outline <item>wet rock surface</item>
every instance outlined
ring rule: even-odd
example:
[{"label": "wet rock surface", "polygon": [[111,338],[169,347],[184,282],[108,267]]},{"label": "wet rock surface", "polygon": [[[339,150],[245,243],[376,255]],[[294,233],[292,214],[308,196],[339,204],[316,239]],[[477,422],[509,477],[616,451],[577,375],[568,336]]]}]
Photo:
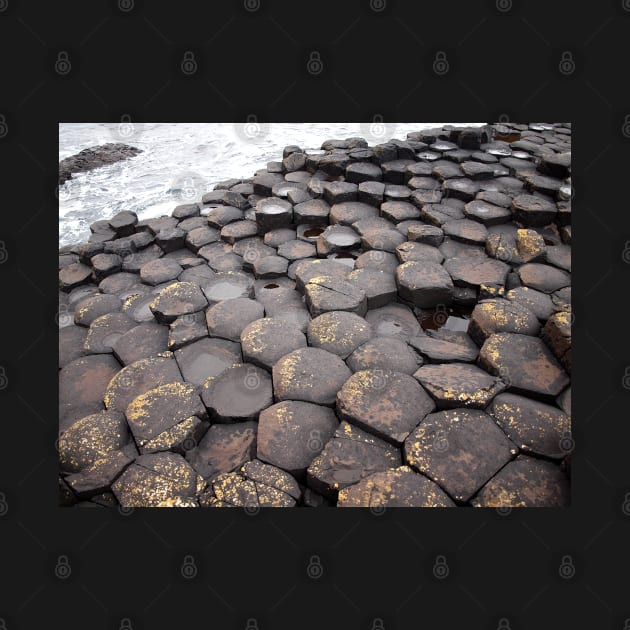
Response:
[{"label": "wet rock surface", "polygon": [[[569,505],[568,462],[572,448],[570,410],[571,336],[571,129],[565,125],[505,125],[468,129],[435,129],[371,147],[362,139],[330,141],[314,156],[294,145],[250,179],[225,180],[200,199],[174,207],[170,216],[142,220],[127,210],[92,225],[90,241],[60,251],[59,458],[64,505],[143,507],[280,507],[336,505],[340,507],[496,507]],[[75,172],[98,166],[95,152],[60,168],[60,183]],[[129,157],[123,148],[109,151],[113,160]]]},{"label": "wet rock surface", "polygon": [[141,149],[120,143],[109,143],[82,150],[78,153],[63,160],[59,163],[59,185],[72,178],[73,173],[85,172],[108,164],[112,164],[135,156],[141,152]]}]

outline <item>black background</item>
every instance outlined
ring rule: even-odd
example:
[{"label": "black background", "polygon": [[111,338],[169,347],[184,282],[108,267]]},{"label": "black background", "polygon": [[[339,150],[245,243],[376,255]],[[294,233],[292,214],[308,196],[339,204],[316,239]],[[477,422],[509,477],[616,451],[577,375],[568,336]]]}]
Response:
[{"label": "black background", "polygon": [[[630,2],[507,1],[427,2],[395,0],[370,2],[281,2],[263,0],[249,12],[242,2],[136,1],[127,13],[113,0],[41,2],[0,0],[0,157],[2,168],[0,279],[3,324],[0,342],[0,394],[2,435],[0,523],[1,549],[0,628],[193,629],[238,628],[267,629],[553,628],[586,627],[624,630],[630,626],[629,575],[630,477],[628,466],[628,389],[622,384],[630,358],[626,308],[630,255],[630,213],[627,206],[630,129],[623,126],[630,109],[627,78],[630,55]],[[378,114],[386,121],[569,121],[573,123],[575,208],[573,421],[576,445],[573,462],[573,506],[564,510],[406,510],[276,510],[250,515],[241,510],[76,510],[57,508],[57,348],[56,299],[58,122],[119,121],[125,113],[135,121],[244,122],[252,113],[260,122],[369,121]],[[450,572],[445,580],[435,579],[432,569],[437,555],[445,556]],[[180,571],[185,554],[193,556],[198,574],[188,581]],[[198,68],[190,77],[180,71],[185,51],[192,51]],[[450,70],[441,77],[432,72],[437,52],[445,52]],[[68,557],[71,574],[66,580],[54,575],[60,554]],[[324,67],[318,76],[309,75],[306,62],[316,50]],[[54,66],[60,52],[67,52],[71,71],[60,77]],[[306,571],[312,556],[319,556],[323,574],[311,580]],[[563,556],[570,556],[575,572],[568,580],[558,573]],[[563,75],[559,66],[565,52],[572,53],[572,73]]]}]

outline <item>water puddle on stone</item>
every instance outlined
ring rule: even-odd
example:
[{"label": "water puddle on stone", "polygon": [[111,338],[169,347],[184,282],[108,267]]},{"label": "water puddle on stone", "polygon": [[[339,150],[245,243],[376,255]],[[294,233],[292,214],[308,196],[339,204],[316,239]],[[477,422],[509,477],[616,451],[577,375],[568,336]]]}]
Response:
[{"label": "water puddle on stone", "polygon": [[227,282],[221,282],[212,286],[206,290],[207,296],[213,300],[222,300],[240,297],[244,292],[244,288],[238,284]]},{"label": "water puddle on stone", "polygon": [[232,361],[210,354],[204,353],[195,358],[190,364],[186,366],[186,380],[195,383],[203,384],[207,378],[216,376],[232,365]]},{"label": "water puddle on stone", "polygon": [[469,321],[473,308],[450,307],[449,308],[431,309],[423,309],[420,324],[423,330],[438,330],[442,328],[446,330],[467,332]]},{"label": "water puddle on stone", "polygon": [[286,206],[270,204],[267,204],[262,207],[257,209],[258,213],[269,214],[278,214],[285,213],[287,210]]},{"label": "water puddle on stone", "polygon": [[272,289],[279,288],[279,285],[275,283],[271,283],[264,285],[263,289]]},{"label": "water puddle on stone", "polygon": [[324,232],[324,228],[318,227],[314,227],[308,229],[303,232],[303,235],[305,238],[314,239],[316,238]]},{"label": "water puddle on stone", "polygon": [[332,231],[324,238],[331,244],[340,247],[349,247],[357,244],[360,240],[358,235],[352,233],[337,231]]}]

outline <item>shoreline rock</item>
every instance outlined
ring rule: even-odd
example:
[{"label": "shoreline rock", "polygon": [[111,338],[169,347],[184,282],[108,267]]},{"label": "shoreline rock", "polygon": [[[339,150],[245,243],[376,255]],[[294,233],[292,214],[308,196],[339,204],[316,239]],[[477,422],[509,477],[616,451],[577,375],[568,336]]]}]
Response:
[{"label": "shoreline rock", "polygon": [[[329,140],[313,155],[293,145],[250,178],[221,182],[195,202],[177,206],[170,215],[143,221],[129,210],[92,224],[90,241],[59,249],[60,504],[81,506],[240,507],[472,507],[565,506],[569,504],[571,349],[571,200],[571,125],[506,123],[475,128],[445,127],[420,131],[373,146],[359,138]],[[61,162],[59,184],[78,173],[136,155],[138,148],[103,144]]]},{"label": "shoreline rock", "polygon": [[58,184],[63,185],[67,180],[72,179],[73,174],[90,171],[100,167],[128,159],[137,155],[142,152],[142,150],[132,146],[121,143],[106,143],[106,144],[84,149],[78,153],[60,161],[59,166],[59,173]]}]

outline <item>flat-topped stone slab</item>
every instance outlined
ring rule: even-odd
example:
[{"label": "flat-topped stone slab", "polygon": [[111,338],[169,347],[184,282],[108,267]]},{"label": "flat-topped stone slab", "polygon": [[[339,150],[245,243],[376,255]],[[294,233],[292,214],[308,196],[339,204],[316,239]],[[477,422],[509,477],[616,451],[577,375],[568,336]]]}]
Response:
[{"label": "flat-topped stone slab", "polygon": [[545,344],[540,338],[527,335],[508,333],[497,333],[488,337],[481,348],[478,361],[479,365],[492,374],[499,375],[508,382],[510,391],[550,401],[562,391],[570,382],[566,373]]},{"label": "flat-topped stone slab", "polygon": [[352,373],[340,357],[322,349],[309,347],[295,350],[286,355],[276,362],[273,368],[273,379],[274,393],[276,400],[300,400],[330,406],[335,403],[337,393]]},{"label": "flat-topped stone slab", "polygon": [[412,303],[421,308],[431,308],[439,304],[446,305],[450,303],[453,289],[453,283],[445,268],[438,264],[424,260],[422,261],[412,261],[401,264],[396,271],[396,281],[400,297]]},{"label": "flat-topped stone slab", "polygon": [[353,352],[356,348],[370,339],[373,335],[372,327],[365,319],[353,313],[342,311],[331,311],[312,319],[308,326],[307,335],[309,346],[318,347],[337,355],[344,359]]},{"label": "flat-topped stone slab", "polygon": [[393,371],[376,369],[357,372],[348,379],[337,395],[337,412],[339,417],[395,445],[400,445],[414,428],[419,424],[426,415],[435,409],[435,405],[430,397],[414,378],[406,374]]},{"label": "flat-topped stone slab", "polygon": [[480,410],[472,409],[452,409],[428,415],[413,433],[409,436],[404,445],[404,459],[409,465],[434,481],[457,502],[466,502],[513,457],[517,450],[489,415]]},{"label": "flat-topped stone slab", "polygon": [[438,485],[426,477],[415,472],[407,466],[402,466],[397,469],[374,473],[361,481],[340,491],[337,506],[342,507],[384,508],[393,507],[419,508],[440,507],[456,507],[454,502],[450,498]]},{"label": "flat-topped stone slab", "polygon": [[363,316],[367,311],[367,297],[364,291],[350,281],[340,279],[335,276],[324,275],[311,278],[305,288],[305,301],[311,315],[315,317],[329,311],[348,311]]},{"label": "flat-topped stone slab", "polygon": [[506,388],[506,384],[496,377],[492,376],[478,367],[470,364],[453,362],[448,364],[423,365],[413,375],[429,393],[436,403],[438,409],[446,409],[458,407],[463,407],[484,409],[494,397]]},{"label": "flat-topped stone slab", "polygon": [[365,370],[390,370],[402,372],[406,374],[413,374],[422,363],[422,359],[413,351],[405,341],[397,337],[378,336],[373,338],[361,345],[347,358],[346,362],[353,372]]},{"label": "flat-topped stone slab", "polygon": [[168,327],[151,322],[140,324],[135,326],[120,336],[112,345],[112,350],[114,355],[124,367],[142,359],[157,355],[167,350],[169,332]]},{"label": "flat-topped stone slab", "polygon": [[307,347],[307,338],[297,325],[291,325],[287,321],[273,317],[267,317],[253,321],[243,329],[240,338],[244,360],[270,370],[280,358],[297,349]]},{"label": "flat-topped stone slab", "polygon": [[332,438],[326,442],[323,451],[312,460],[307,471],[307,483],[310,488],[334,501],[339,490],[356,483],[365,477],[376,472],[399,466],[401,461],[400,451],[394,446],[370,434],[343,420],[336,429]]},{"label": "flat-topped stone slab", "polygon": [[203,310],[207,307],[208,303],[203,293],[197,284],[190,282],[175,282],[161,291],[149,306],[156,319],[160,323],[169,323],[181,316],[194,313]]},{"label": "flat-topped stone slab", "polygon": [[174,355],[184,380],[195,385],[203,385],[209,377],[217,376],[232,365],[241,363],[240,344],[226,340],[215,338],[204,338],[182,347],[175,351]]},{"label": "flat-topped stone slab", "polygon": [[536,336],[540,331],[540,324],[535,314],[527,308],[516,302],[503,299],[489,299],[477,303],[471,315],[468,333],[480,347],[491,334],[502,332],[516,333]]},{"label": "flat-topped stone slab", "polygon": [[205,315],[208,333],[211,336],[218,337],[234,341],[240,341],[243,329],[249,324],[256,320],[261,319],[264,315],[264,306],[259,302],[249,298],[233,298],[235,299],[226,300],[219,302],[207,309]]},{"label": "flat-topped stone slab", "polygon": [[205,405],[211,413],[212,419],[217,422],[238,422],[257,418],[261,411],[272,404],[273,400],[271,378],[267,371],[248,363],[240,365],[233,365],[217,375],[209,377],[204,384],[201,395]]},{"label": "flat-topped stone slab", "polygon": [[271,406],[260,413],[257,441],[257,458],[285,470],[296,477],[303,477],[311,462],[318,456],[337,428],[339,423],[332,409],[301,401],[284,401]]},{"label": "flat-topped stone slab", "polygon": [[567,478],[558,465],[542,460],[520,455],[513,461],[509,463],[491,479],[485,485],[472,500],[471,504],[475,507],[502,508],[538,507],[567,507],[570,503],[570,486]]}]

